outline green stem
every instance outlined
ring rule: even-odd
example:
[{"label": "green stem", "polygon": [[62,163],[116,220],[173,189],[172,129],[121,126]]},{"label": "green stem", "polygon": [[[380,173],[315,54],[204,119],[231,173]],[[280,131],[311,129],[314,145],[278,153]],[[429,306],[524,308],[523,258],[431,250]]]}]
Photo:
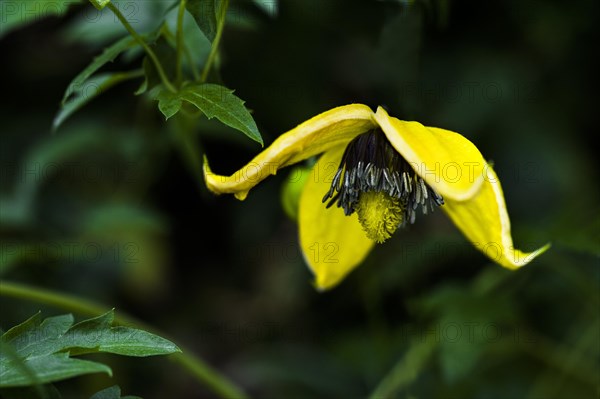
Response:
[{"label": "green stem", "polygon": [[188,47],[184,45],[184,49],[187,60],[189,64],[195,81],[199,81],[200,79],[200,74],[191,54]]},{"label": "green stem", "polygon": [[[17,283],[1,280],[0,285],[0,296],[4,296],[31,301],[59,308],[75,313],[88,316],[97,316],[103,314],[111,309],[110,307],[76,296]],[[201,359],[190,354],[188,350],[178,345],[183,352],[169,356],[198,381],[208,387],[222,398],[247,398],[246,394],[232,382],[212,368]],[[149,331],[156,330],[122,312],[115,316],[115,323],[123,325],[136,325]],[[166,336],[160,332],[158,335]]]},{"label": "green stem", "polygon": [[167,89],[172,92],[177,92],[176,88],[172,84],[167,77],[161,64],[156,55],[140,35],[136,32],[116,6],[111,2],[109,2],[106,7],[110,9],[120,21],[131,36],[135,38],[138,43],[139,43],[150,58],[154,64],[160,77],[162,82]]},{"label": "green stem", "polygon": [[[189,49],[184,40],[183,45],[183,49],[185,57],[189,65],[195,81],[200,81],[200,74],[195,63]],[[169,29],[167,25],[163,25],[162,30],[163,34],[170,40],[177,41],[176,37]]]},{"label": "green stem", "polygon": [[173,127],[173,134],[176,142],[186,164],[192,174],[194,175],[198,182],[203,182],[203,164],[201,156],[202,150],[199,146],[199,142],[195,139],[193,127],[196,123],[193,116],[182,107],[182,112],[186,117],[177,117],[175,120],[176,123]]},{"label": "green stem", "polygon": [[179,87],[182,82],[183,77],[182,66],[182,58],[184,49],[183,34],[183,27],[184,13],[186,8],[186,4],[187,0],[181,0],[179,6],[177,21],[177,28],[176,37],[177,41],[176,60],[176,82]]},{"label": "green stem", "polygon": [[225,23],[225,18],[229,2],[229,0],[223,0],[220,10],[220,12],[217,23],[217,30],[211,48],[209,55],[201,75],[201,83],[206,82],[208,75],[217,53],[223,30]]},{"label": "green stem", "polygon": [[418,377],[420,372],[425,368],[429,359],[436,348],[436,342],[432,340],[415,341],[411,343],[409,348],[405,354],[381,381],[369,397],[371,399],[376,399],[397,397],[400,391],[408,387]]}]

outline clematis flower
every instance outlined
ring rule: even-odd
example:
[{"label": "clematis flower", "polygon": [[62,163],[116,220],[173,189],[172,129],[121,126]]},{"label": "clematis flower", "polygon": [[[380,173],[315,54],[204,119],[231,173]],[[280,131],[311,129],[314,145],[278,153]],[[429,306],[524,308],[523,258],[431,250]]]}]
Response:
[{"label": "clematis flower", "polygon": [[332,288],[365,259],[376,243],[385,242],[398,228],[415,222],[418,213],[427,213],[438,207],[442,209],[472,244],[498,264],[510,269],[516,269],[526,264],[545,251],[549,245],[527,253],[514,248],[504,197],[498,177],[473,143],[458,133],[393,118],[380,106],[375,113],[368,107],[358,103],[332,109],[314,117],[282,135],[244,167],[229,177],[213,174],[205,158],[204,175],[208,189],[217,194],[229,193],[243,201],[253,187],[282,168],[321,154],[300,194],[298,214],[300,246],[306,262],[315,276],[316,287],[322,290]]}]

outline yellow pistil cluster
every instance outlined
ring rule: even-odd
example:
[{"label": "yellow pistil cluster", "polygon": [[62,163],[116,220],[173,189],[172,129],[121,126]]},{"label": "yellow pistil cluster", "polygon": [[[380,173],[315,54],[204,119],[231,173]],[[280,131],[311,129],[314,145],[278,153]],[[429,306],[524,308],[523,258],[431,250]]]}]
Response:
[{"label": "yellow pistil cluster", "polygon": [[378,243],[382,243],[391,237],[402,222],[403,208],[400,200],[389,195],[388,193],[380,191],[369,191],[361,193],[356,208],[359,220],[368,238],[372,239]]}]

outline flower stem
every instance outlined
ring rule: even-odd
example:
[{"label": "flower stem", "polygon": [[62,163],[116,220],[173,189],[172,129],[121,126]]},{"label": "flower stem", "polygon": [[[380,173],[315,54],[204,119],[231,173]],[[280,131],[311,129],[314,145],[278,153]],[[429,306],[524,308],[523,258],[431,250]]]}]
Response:
[{"label": "flower stem", "polygon": [[[98,316],[110,310],[110,307],[76,296],[3,280],[0,283],[0,296],[4,296],[31,301],[59,308],[75,313],[88,316]],[[178,344],[182,352],[168,356],[198,381],[223,398],[245,399],[247,395],[231,381],[213,369],[209,365]],[[156,330],[120,311],[115,317],[115,323],[123,325],[136,325],[151,332]],[[165,334],[159,333],[156,335],[165,336]]]},{"label": "flower stem", "polygon": [[106,7],[112,11],[132,37],[139,43],[150,58],[154,64],[160,77],[162,82],[167,89],[172,92],[177,92],[176,88],[175,88],[166,75],[162,66],[156,55],[153,51],[144,40],[133,28],[127,20],[115,5],[111,2],[109,2]]},{"label": "flower stem", "polygon": [[182,66],[182,59],[184,50],[183,33],[183,26],[184,14],[186,7],[187,0],[181,0],[179,6],[177,21],[177,27],[176,38],[177,42],[176,59],[176,82],[179,87],[182,82],[183,77]]},{"label": "flower stem", "polygon": [[221,6],[219,10],[219,14],[217,22],[217,30],[214,39],[212,43],[210,52],[203,70],[201,77],[201,83],[206,82],[207,77],[216,56],[224,27],[226,14],[229,2],[229,0],[223,0]]}]

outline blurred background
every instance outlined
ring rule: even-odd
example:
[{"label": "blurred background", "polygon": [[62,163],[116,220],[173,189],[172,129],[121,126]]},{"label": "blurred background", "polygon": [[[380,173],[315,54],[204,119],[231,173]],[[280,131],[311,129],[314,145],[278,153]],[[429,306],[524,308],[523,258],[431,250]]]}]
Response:
[{"label": "blurred background", "polygon": [[[205,190],[200,171],[186,158],[172,121],[165,122],[151,97],[133,95],[142,79],[111,88],[52,133],[52,122],[67,84],[112,40],[126,33],[115,21],[90,18],[90,4],[75,5],[64,18],[49,17],[7,33],[0,40],[2,90],[0,168],[1,176],[0,277],[95,300],[141,319],[195,353],[257,398],[360,398],[375,392],[387,398],[600,398],[600,237],[597,153],[594,137],[597,133],[596,53],[598,1],[506,1],[492,4],[478,1],[284,1],[267,11],[251,2],[233,1],[214,76],[246,101],[267,145],[284,132],[326,109],[353,102],[385,106],[393,116],[459,132],[475,143],[501,177],[516,247],[528,251],[551,241],[552,249],[518,272],[503,270],[472,247],[441,211],[422,218],[373,251],[365,262],[334,290],[316,293],[297,245],[297,226],[281,211],[280,194],[286,171],[262,183],[242,203],[229,196],[216,197]],[[119,383],[124,393],[146,397],[211,398],[215,396],[165,358],[133,359],[110,356],[103,359],[114,369],[114,378],[94,375],[57,383],[65,397]],[[217,122],[202,120],[194,129],[193,152],[209,157],[214,172],[232,174],[262,149],[259,145]],[[41,309],[46,317],[64,311],[2,296],[0,326],[6,330]],[[142,33],[173,2],[130,0],[125,13]],[[123,70],[139,64],[140,54],[131,51],[104,69]]]}]

